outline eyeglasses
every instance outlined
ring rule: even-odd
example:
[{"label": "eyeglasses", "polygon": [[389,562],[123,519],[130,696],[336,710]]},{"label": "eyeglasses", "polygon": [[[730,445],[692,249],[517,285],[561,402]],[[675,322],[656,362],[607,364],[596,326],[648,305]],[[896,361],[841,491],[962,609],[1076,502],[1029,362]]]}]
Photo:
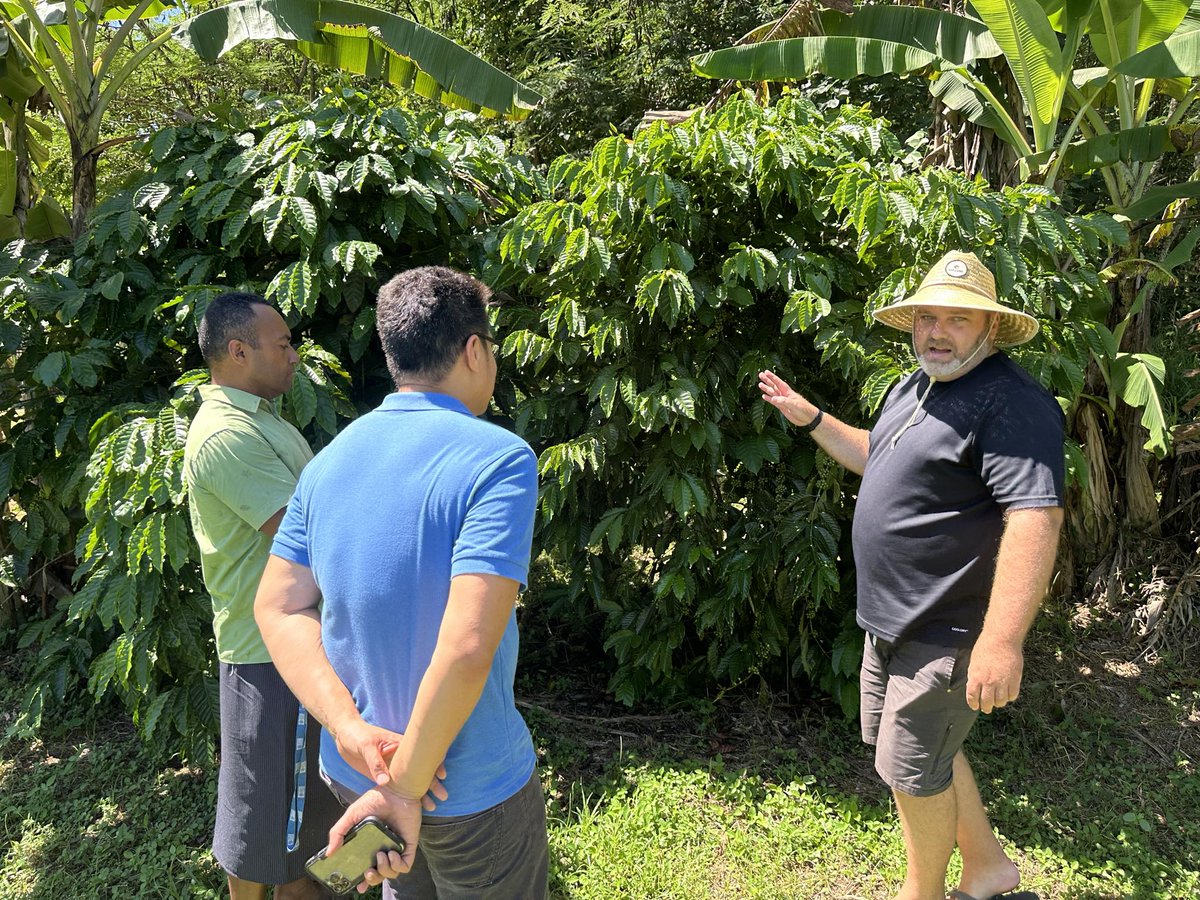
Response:
[{"label": "eyeglasses", "polygon": [[472,335],[476,336],[482,341],[492,346],[493,355],[498,355],[502,340],[497,337],[493,334],[487,334],[480,332],[473,332]]}]

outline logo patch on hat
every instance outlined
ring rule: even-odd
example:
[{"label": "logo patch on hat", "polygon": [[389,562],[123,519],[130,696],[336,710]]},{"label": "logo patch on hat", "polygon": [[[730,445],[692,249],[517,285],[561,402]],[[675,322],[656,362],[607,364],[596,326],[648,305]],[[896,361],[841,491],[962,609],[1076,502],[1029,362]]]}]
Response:
[{"label": "logo patch on hat", "polygon": [[965,277],[968,272],[968,268],[965,262],[959,259],[955,259],[948,262],[945,267],[945,273],[950,276],[957,278]]}]

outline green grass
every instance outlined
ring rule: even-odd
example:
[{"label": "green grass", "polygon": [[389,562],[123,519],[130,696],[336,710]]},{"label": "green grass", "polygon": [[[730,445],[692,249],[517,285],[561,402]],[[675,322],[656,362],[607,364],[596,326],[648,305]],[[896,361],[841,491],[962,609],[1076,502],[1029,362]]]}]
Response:
[{"label": "green grass", "polygon": [[[523,685],[523,703],[540,750],[550,818],[553,893],[556,898],[890,898],[903,875],[903,848],[894,812],[852,727],[829,707],[768,695],[744,696],[649,712],[611,706],[583,677]],[[979,723],[968,744],[980,784],[1002,839],[1018,859],[1025,885],[1049,900],[1188,898],[1200,895],[1200,782],[1197,774],[1200,686],[1194,658],[1137,665],[1119,642],[1080,644],[1052,621],[1040,629],[1020,703]],[[7,739],[0,743],[0,898],[216,898],[223,879],[208,850],[216,781],[212,773],[165,764],[140,747],[127,723],[75,703],[37,741]],[[20,659],[0,667],[0,702],[5,726],[15,718]]]},{"label": "green grass", "polygon": [[600,800],[581,793],[569,812],[552,821],[558,895],[583,898],[620,897],[761,897],[872,896],[886,890],[887,883],[901,874],[897,866],[904,853],[896,830],[884,811],[860,805],[854,798],[833,799],[813,790],[812,780],[775,784],[698,763],[691,766],[641,765],[624,770],[617,785]]},{"label": "green grass", "polygon": [[[61,727],[51,740],[19,744],[9,740],[0,752],[0,841],[5,849],[0,860],[0,898],[168,898],[217,897],[223,879],[207,849],[215,800],[215,780],[203,772],[162,765],[140,747],[128,726],[99,729],[87,726]],[[0,692],[8,710],[15,698],[13,690]]]}]

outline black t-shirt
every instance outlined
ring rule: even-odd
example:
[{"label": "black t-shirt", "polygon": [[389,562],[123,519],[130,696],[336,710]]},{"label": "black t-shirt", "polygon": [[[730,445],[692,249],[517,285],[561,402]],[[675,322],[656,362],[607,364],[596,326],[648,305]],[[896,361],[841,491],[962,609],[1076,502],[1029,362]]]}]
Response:
[{"label": "black t-shirt", "polygon": [[887,640],[916,639],[951,646],[967,646],[977,638],[990,594],[1006,509],[1062,506],[1064,476],[1063,451],[1064,416],[1055,399],[1003,353],[995,353],[959,379],[934,383],[918,415],[893,446],[893,438],[904,428],[930,380],[921,369],[904,379],[889,395],[870,435],[869,453],[853,520],[853,544],[858,586],[858,623],[866,630]]}]

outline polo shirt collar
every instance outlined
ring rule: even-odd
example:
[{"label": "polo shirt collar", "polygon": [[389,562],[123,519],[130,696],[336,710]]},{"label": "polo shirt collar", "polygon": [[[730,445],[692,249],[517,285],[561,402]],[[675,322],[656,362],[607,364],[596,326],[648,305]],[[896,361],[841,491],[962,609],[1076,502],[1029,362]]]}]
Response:
[{"label": "polo shirt collar", "polygon": [[386,396],[379,408],[383,410],[408,412],[415,411],[425,411],[444,410],[458,412],[474,417],[472,412],[458,399],[447,394],[432,392],[394,392]]},{"label": "polo shirt collar", "polygon": [[201,397],[205,400],[213,400],[227,403],[248,412],[255,412],[261,409],[270,412],[275,412],[271,402],[260,396],[235,388],[212,384],[206,384],[199,387]]}]

